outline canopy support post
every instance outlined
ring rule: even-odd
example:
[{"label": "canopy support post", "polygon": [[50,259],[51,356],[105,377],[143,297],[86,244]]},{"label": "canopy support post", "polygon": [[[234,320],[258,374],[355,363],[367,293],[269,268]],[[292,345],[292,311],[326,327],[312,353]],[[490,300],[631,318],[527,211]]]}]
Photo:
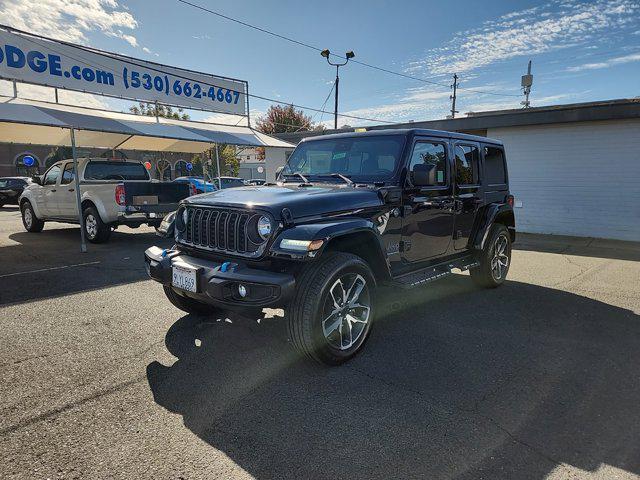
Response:
[{"label": "canopy support post", "polygon": [[218,149],[218,145],[216,142],[215,146],[216,158],[217,169],[218,179],[218,187],[220,190],[222,189],[221,174]]},{"label": "canopy support post", "polygon": [[250,113],[249,94],[249,86],[247,82],[246,84],[246,97],[247,125],[250,129],[251,128],[250,117]]},{"label": "canopy support post", "polygon": [[81,252],[86,253],[87,251],[84,220],[81,204],[80,181],[76,146],[75,135],[75,129],[71,127],[70,133],[74,166],[74,178],[76,197],[76,201],[81,232]]},{"label": "canopy support post", "polygon": [[13,81],[13,97],[16,98],[18,97],[17,83],[14,79]]}]

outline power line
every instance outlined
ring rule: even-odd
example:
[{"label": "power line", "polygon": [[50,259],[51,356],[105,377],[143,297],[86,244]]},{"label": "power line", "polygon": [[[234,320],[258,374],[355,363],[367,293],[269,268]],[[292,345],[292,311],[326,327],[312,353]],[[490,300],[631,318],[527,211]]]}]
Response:
[{"label": "power line", "polygon": [[[227,20],[289,42],[318,52],[322,52],[322,48],[310,44],[266,29],[229,16],[192,2],[185,0],[176,0],[179,2]],[[398,72],[354,59],[351,59],[351,61],[365,67],[401,77],[446,88],[451,88],[448,84],[438,82],[424,78]],[[498,96],[518,97],[521,95],[500,93],[459,87],[460,90],[464,90],[476,93]],[[330,53],[330,55],[343,59],[347,57],[338,54]]]}]

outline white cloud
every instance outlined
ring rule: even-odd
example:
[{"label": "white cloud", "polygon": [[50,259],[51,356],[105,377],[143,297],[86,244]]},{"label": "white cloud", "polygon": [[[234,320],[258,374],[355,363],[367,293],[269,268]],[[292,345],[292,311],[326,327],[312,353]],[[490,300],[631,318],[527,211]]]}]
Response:
[{"label": "white cloud", "polygon": [[[100,109],[108,109],[108,105],[104,98],[81,92],[75,92],[59,89],[58,96],[60,104],[79,105],[85,107]],[[18,97],[23,99],[38,100],[50,102],[55,102],[54,88],[20,83],[18,86]],[[12,83],[8,81],[0,80],[0,95],[9,96],[13,96],[13,88]]]},{"label": "white cloud", "polygon": [[[238,115],[234,115],[219,113],[216,113],[209,115],[200,121],[225,125],[233,125],[246,126],[246,118]],[[264,111],[256,109],[251,109],[250,114],[252,121],[252,125],[254,125],[257,118],[265,115]]]},{"label": "white cloud", "polygon": [[468,72],[501,61],[519,56],[529,56],[572,46],[588,43],[596,43],[600,40],[633,25],[633,19],[640,10],[640,4],[634,0],[597,0],[587,3],[571,0],[554,0],[543,5],[529,9],[509,13],[496,20],[486,22],[476,29],[457,33],[444,47],[433,49],[428,52],[426,58],[409,64],[407,71],[414,73],[425,71],[431,75]]},{"label": "white cloud", "polygon": [[86,43],[86,33],[96,30],[124,40],[134,47],[138,45],[136,37],[122,31],[137,29],[138,23],[135,18],[114,0],[0,0],[0,17],[3,23],[19,29],[42,34],[66,41]]},{"label": "white cloud", "polygon": [[602,62],[592,63],[587,63],[580,65],[567,68],[567,71],[574,72],[578,72],[586,70],[591,70],[607,68],[613,66],[640,61],[640,53],[623,56],[609,59]]},{"label": "white cloud", "polygon": [[150,49],[146,47],[144,47],[142,48],[143,52],[144,52],[148,54],[151,54],[152,53]]}]

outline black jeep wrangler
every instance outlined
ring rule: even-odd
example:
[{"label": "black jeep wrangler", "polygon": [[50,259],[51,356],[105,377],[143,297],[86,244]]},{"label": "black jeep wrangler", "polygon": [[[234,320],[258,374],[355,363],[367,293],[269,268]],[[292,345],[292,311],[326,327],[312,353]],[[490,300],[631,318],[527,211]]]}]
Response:
[{"label": "black jeep wrangler", "polygon": [[375,288],[385,285],[413,288],[450,274],[453,269],[470,270],[471,278],[483,287],[496,287],[504,281],[510,265],[511,245],[515,238],[513,198],[509,193],[505,153],[501,142],[482,137],[439,131],[408,129],[330,135],[302,140],[278,175],[278,183],[221,190],[186,198],[172,217],[165,220],[163,229],[175,230],[175,246],[168,251],[154,246],[144,252],[150,277],[163,284],[165,294],[175,306],[189,313],[214,314],[228,308],[260,310],[264,307],[284,308],[291,340],[300,352],[323,363],[337,365],[353,357],[366,342],[377,310]]}]

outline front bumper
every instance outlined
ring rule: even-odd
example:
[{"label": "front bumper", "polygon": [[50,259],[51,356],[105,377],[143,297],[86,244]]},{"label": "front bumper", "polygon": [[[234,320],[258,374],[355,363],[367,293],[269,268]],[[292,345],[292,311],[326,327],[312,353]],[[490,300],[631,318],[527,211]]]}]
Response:
[{"label": "front bumper", "polygon": [[[181,294],[209,304],[222,304],[232,307],[284,307],[293,296],[295,285],[295,279],[292,275],[250,268],[241,263],[231,262],[220,263],[187,255],[177,250],[164,250],[156,246],[148,248],[145,252],[145,260],[148,274],[153,279],[166,286],[171,286],[172,280],[172,269],[174,263],[184,264],[197,269],[196,292],[188,292],[180,289]],[[240,296],[238,289],[239,285],[243,285],[248,293],[244,298]]]}]

